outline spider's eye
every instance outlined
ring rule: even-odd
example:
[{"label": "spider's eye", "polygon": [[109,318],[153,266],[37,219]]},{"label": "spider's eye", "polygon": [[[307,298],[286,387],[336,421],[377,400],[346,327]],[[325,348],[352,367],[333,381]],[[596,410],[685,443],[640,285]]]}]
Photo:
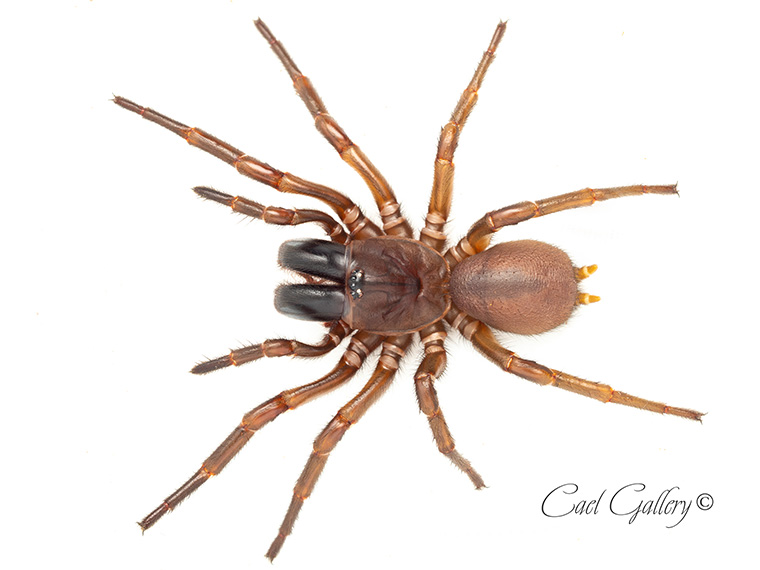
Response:
[{"label": "spider's eye", "polygon": [[361,297],[363,293],[361,288],[364,281],[364,273],[361,269],[353,270],[349,277],[348,282],[348,287],[351,295],[353,299],[357,299]]}]

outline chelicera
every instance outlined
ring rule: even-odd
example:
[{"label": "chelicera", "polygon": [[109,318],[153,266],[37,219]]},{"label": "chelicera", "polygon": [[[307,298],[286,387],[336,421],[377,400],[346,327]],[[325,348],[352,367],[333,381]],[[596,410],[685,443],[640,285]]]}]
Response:
[{"label": "chelicera", "polygon": [[233,350],[228,355],[197,364],[191,372],[201,374],[267,357],[291,356],[311,358],[330,353],[348,337],[348,345],[333,369],[318,380],[281,393],[246,413],[240,423],[190,479],[139,523],[145,531],[213,476],[219,473],[257,431],[287,410],[293,409],[346,383],[373,352],[380,355],[372,376],[358,394],[341,409],[314,441],[312,454],[294,488],[292,500],[277,535],[265,556],[275,559],[336,444],[389,386],[409,345],[416,337],[425,349],[414,379],[420,409],[427,417],[439,450],[467,475],[477,489],[484,487],[483,479],[456,448],[438,401],[435,384],[446,366],[445,340],[450,329],[458,331],[482,354],[505,371],[540,385],[551,385],[595,399],[700,421],[702,413],[636,397],[517,356],[498,342],[492,329],[521,334],[539,334],[566,322],[576,306],[599,300],[579,291],[579,282],[593,272],[596,266],[575,267],[565,252],[543,242],[525,240],[489,246],[493,234],[501,229],[540,216],[591,205],[602,200],[647,194],[676,195],[676,185],[641,185],[581,190],[541,200],[521,202],[487,213],[451,248],[444,232],[452,201],[455,150],[463,127],[476,102],[479,90],[507,26],[500,22],[472,78],[440,136],[434,164],[434,180],[425,225],[417,237],[402,214],[391,186],[328,112],[308,78],[302,74],[279,41],[260,19],[254,23],[284,66],[315,121],[316,128],[368,185],[380,212],[381,227],[370,221],[353,201],[340,192],[284,172],[247,155],[200,129],[192,128],[119,96],[113,102],[179,135],[189,143],[234,166],[242,174],[284,192],[309,196],[327,204],[337,218],[320,210],[270,207],[203,186],[194,189],[199,196],[226,205],[236,212],[277,225],[319,224],[330,240],[307,239],[286,241],[279,250],[280,265],[305,277],[301,283],[281,285],[274,294],[277,310],[295,318],[324,322],[329,329],[321,342],[312,345],[289,339],[275,339]]}]

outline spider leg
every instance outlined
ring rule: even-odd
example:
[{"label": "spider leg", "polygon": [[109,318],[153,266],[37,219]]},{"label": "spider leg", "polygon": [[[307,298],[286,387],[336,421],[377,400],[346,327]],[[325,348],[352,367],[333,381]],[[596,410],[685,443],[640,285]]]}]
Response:
[{"label": "spider leg", "polygon": [[283,46],[275,37],[262,20],[258,19],[254,22],[258,30],[270,46],[290,76],[298,93],[314,119],[316,128],[335,149],[341,157],[346,162],[362,177],[372,193],[383,221],[383,228],[387,234],[405,237],[412,237],[411,227],[400,213],[400,208],[394,193],[387,181],[356,144],[352,142],[333,117],[329,113],[309,79],[303,75]]},{"label": "spider leg", "polygon": [[552,385],[562,389],[606,403],[610,402],[663,414],[672,415],[701,422],[703,414],[693,410],[671,406],[634,396],[615,390],[609,385],[593,382],[558,371],[529,360],[524,359],[500,345],[490,328],[457,309],[453,309],[445,316],[448,323],[462,333],[475,347],[483,355],[504,370],[540,385]]},{"label": "spider leg", "polygon": [[505,32],[507,22],[499,22],[488,48],[485,52],[469,84],[460,97],[448,123],[443,127],[439,140],[437,153],[434,165],[434,178],[426,224],[420,235],[420,240],[440,252],[444,251],[446,239],[443,228],[449,215],[452,199],[454,171],[453,156],[459,141],[459,137],[465,123],[477,101],[479,90],[488,68],[495,58],[495,52]]},{"label": "spider leg", "polygon": [[196,187],[192,189],[201,197],[228,206],[234,211],[253,218],[262,220],[266,223],[277,225],[289,225],[293,226],[311,222],[318,223],[333,241],[344,244],[349,239],[341,224],[331,216],[319,210],[303,209],[288,209],[263,205],[248,199],[238,196],[234,196],[206,187]]},{"label": "spider leg", "polygon": [[119,106],[135,113],[161,126],[182,137],[189,143],[235,167],[238,172],[257,181],[272,187],[281,192],[305,195],[321,200],[334,210],[353,236],[360,238],[382,235],[381,231],[375,224],[368,220],[354,202],[338,191],[300,178],[294,175],[280,171],[248,155],[226,143],[199,129],[189,127],[151,109],[140,106],[122,97],[115,96],[113,100]]},{"label": "spider leg", "polygon": [[339,410],[337,414],[316,438],[313,445],[313,450],[294,488],[292,499],[277,536],[272,543],[266,555],[271,562],[278,554],[286,538],[292,531],[296,519],[305,500],[310,496],[331,452],[351,425],[356,423],[387,388],[394,376],[400,361],[411,341],[411,335],[388,337],[383,342],[381,355],[377,367],[368,382],[354,398]]},{"label": "spider leg", "polygon": [[198,364],[190,370],[195,374],[204,374],[230,366],[237,366],[266,357],[294,356],[308,358],[321,356],[335,349],[351,330],[343,321],[335,321],[330,324],[330,328],[319,343],[312,345],[289,339],[270,339],[258,344],[245,346],[238,349],[231,350],[229,354],[218,358],[208,360]]},{"label": "spider leg", "polygon": [[514,204],[486,214],[471,227],[466,236],[446,252],[445,257],[452,268],[465,258],[487,249],[493,234],[504,226],[514,225],[529,219],[570,209],[589,206],[599,201],[623,197],[650,194],[678,194],[675,183],[674,185],[657,185],[653,186],[641,185],[596,189],[589,188],[536,201],[527,201]]},{"label": "spider leg", "polygon": [[173,509],[211,477],[220,473],[227,464],[242,448],[258,430],[284,412],[297,407],[340,386],[351,378],[360,367],[366,357],[380,345],[382,337],[370,333],[358,332],[351,340],[349,346],[333,370],[318,380],[296,388],[284,391],[245,414],[240,424],[204,462],[199,470],[184,484],[168,497],[139,523],[143,531],[151,527],[164,515]]},{"label": "spider leg", "polygon": [[427,417],[437,445],[440,452],[450,459],[452,463],[467,474],[477,489],[485,487],[483,480],[467,459],[462,456],[455,448],[455,443],[439,405],[434,382],[444,371],[447,359],[444,344],[446,333],[440,321],[419,332],[425,351],[425,355],[414,377],[418,401],[420,409]]}]

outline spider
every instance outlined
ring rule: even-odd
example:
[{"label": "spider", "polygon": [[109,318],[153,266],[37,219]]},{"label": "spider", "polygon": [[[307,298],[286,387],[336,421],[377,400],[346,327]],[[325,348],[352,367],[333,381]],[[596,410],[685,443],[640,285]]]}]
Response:
[{"label": "spider", "polygon": [[274,225],[318,224],[330,240],[307,239],[286,241],[279,250],[279,264],[302,275],[304,282],[282,285],[275,291],[275,306],[281,313],[300,319],[323,322],[329,330],[315,345],[289,339],[274,339],[232,350],[229,354],[197,364],[191,371],[198,375],[268,357],[290,356],[308,358],[328,354],[349,337],[348,345],[333,369],[318,380],[284,391],[246,413],[241,422],[192,477],[139,523],[144,532],[225,466],[260,429],[286,411],[302,405],[348,382],[372,353],[380,352],[376,368],[360,392],[342,407],[314,441],[313,450],[294,488],[288,511],[266,555],[271,561],[277,556],[336,444],[389,386],[406,351],[415,337],[421,342],[425,353],[413,378],[420,410],[427,418],[439,451],[470,478],[476,489],[484,488],[483,479],[456,447],[437,398],[435,383],[446,367],[445,339],[449,330],[456,330],[487,358],[503,370],[540,385],[551,385],[583,396],[698,421],[704,414],[685,408],[673,407],[620,392],[605,384],[591,382],[520,357],[497,342],[493,329],[519,334],[538,334],[564,324],[577,306],[600,300],[579,290],[579,283],[596,270],[596,265],[575,267],[565,252],[543,242],[525,240],[488,245],[498,230],[530,219],[615,198],[648,194],[677,195],[676,185],[639,185],[581,190],[535,201],[524,201],[484,214],[454,246],[447,248],[444,229],[451,207],[454,171],[453,157],[464,125],[476,102],[479,90],[507,26],[500,22],[469,84],[460,97],[448,123],[442,129],[434,164],[434,179],[425,225],[416,238],[388,182],[331,116],[313,86],[265,24],[256,19],[256,27],[286,69],[321,134],[368,185],[379,211],[383,226],[371,222],[351,199],[336,190],[279,170],[240,151],[200,129],[192,128],[116,95],[114,103],[183,137],[187,142],[235,167],[240,173],[283,192],[311,196],[329,206],[340,221],[320,210],[271,207],[205,187],[193,188],[201,197],[227,206],[236,212]]}]

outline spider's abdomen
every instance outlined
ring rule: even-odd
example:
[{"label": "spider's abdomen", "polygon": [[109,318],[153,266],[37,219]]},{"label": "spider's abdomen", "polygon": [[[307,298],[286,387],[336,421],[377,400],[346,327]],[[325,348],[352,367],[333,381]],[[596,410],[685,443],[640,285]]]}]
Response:
[{"label": "spider's abdomen", "polygon": [[349,261],[347,284],[349,291],[344,319],[352,328],[372,332],[394,334],[418,330],[442,318],[451,306],[448,288],[449,270],[442,256],[428,246],[411,239],[384,236],[355,241],[349,245]]},{"label": "spider's abdomen", "polygon": [[576,303],[578,289],[572,262],[562,250],[542,242],[530,240],[522,240],[499,244],[471,257],[465,259],[452,270],[450,288],[451,297],[455,306],[486,324],[503,331],[519,334],[536,334],[550,330],[568,321]]}]

